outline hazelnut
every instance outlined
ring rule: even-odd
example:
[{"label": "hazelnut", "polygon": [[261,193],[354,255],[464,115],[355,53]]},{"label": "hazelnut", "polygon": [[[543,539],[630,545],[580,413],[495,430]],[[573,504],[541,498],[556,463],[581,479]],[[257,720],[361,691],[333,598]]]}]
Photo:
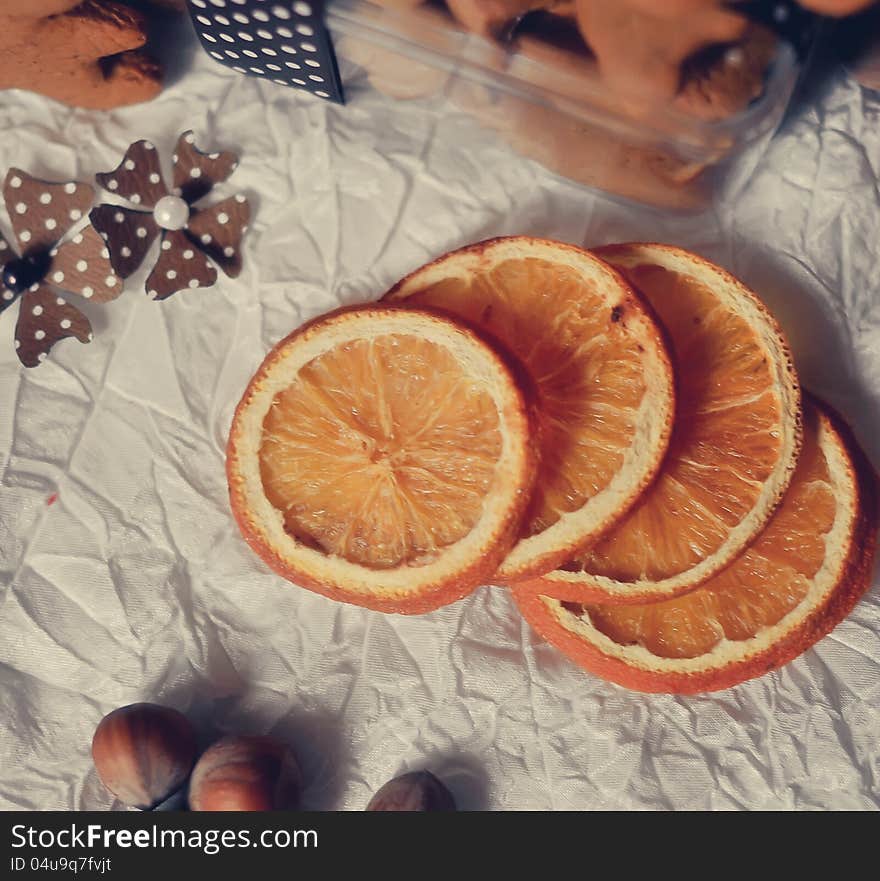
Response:
[{"label": "hazelnut", "polygon": [[189,721],[177,710],[149,703],[137,703],[116,709],[104,717],[96,728],[92,743],[92,755],[98,775],[105,787],[125,804],[149,810],[164,801],[183,785],[192,769],[196,754],[195,736]]},{"label": "hazelnut", "polygon": [[456,807],[451,792],[429,771],[418,771],[404,774],[393,779],[381,787],[373,796],[366,808],[367,811],[455,811]]},{"label": "hazelnut", "polygon": [[301,772],[295,755],[290,747],[271,737],[265,736],[231,736],[222,739],[211,746],[198,761],[191,777],[189,793],[189,807],[196,811],[264,811],[292,809],[298,805],[302,782]]}]

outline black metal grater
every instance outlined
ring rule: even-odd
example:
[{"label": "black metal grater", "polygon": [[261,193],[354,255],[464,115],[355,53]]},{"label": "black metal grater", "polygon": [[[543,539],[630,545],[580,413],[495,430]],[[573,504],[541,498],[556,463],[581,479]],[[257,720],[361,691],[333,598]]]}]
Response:
[{"label": "black metal grater", "polygon": [[216,61],[240,73],[265,79],[276,84],[305,90],[320,98],[338,103],[345,103],[331,38],[324,24],[324,0],[187,0],[190,16],[203,48]]}]

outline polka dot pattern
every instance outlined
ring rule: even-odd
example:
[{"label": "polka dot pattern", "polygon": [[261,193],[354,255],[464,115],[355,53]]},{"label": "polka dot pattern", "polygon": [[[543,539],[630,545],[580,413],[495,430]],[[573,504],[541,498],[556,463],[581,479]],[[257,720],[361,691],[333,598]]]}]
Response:
[{"label": "polka dot pattern", "polygon": [[[194,204],[218,183],[226,180],[238,165],[238,156],[229,152],[204,152],[198,149],[194,132],[186,131],[179,137],[171,157],[173,169],[173,186],[170,193],[165,193],[153,208],[103,204],[96,207],[90,215],[94,228],[100,232],[100,244],[119,276],[128,277],[142,264],[161,234],[161,242],[155,250],[156,260],[144,286],[153,299],[164,299],[183,289],[213,285],[217,277],[217,267],[211,258],[229,275],[238,275],[241,270],[239,245],[250,214],[244,196],[233,197],[213,207],[200,209]],[[154,200],[144,187],[145,183],[154,184],[161,175],[137,153],[140,143],[132,146],[120,166],[109,174],[117,184],[116,193],[124,194],[131,187],[138,187],[144,202]],[[88,281],[96,300],[104,295],[102,287],[115,289],[120,278],[110,274],[102,279],[96,276]],[[81,253],[76,261],[65,264],[64,271],[81,271],[84,262],[91,272],[91,261]],[[124,178],[125,174],[142,176],[141,183]],[[207,231],[216,231],[216,241]],[[129,196],[129,201],[138,204],[138,200]],[[217,7],[219,0],[210,0]]]},{"label": "polka dot pattern", "polygon": [[[25,367],[34,367],[45,361],[54,344],[68,336],[87,344],[93,336],[88,318],[65,296],[71,292],[84,296],[93,292],[99,301],[109,300],[121,293],[121,285],[112,270],[103,240],[91,226],[71,229],[71,224],[83,218],[92,202],[94,191],[90,185],[77,182],[55,183],[40,180],[13,168],[7,175],[4,185],[4,200],[23,255],[19,259],[10,244],[0,237],[0,269],[6,269],[11,260],[18,261],[4,276],[15,291],[0,288],[0,312],[18,299],[20,305],[14,335],[15,351]],[[57,288],[66,293],[63,298]]]},{"label": "polka dot pattern", "polygon": [[[0,314],[14,302],[17,298],[18,294],[6,288],[0,282]],[[6,263],[15,258],[15,255],[6,240],[0,235],[0,271],[1,273]]]},{"label": "polka dot pattern", "polygon": [[103,204],[94,208],[90,215],[93,227],[101,234],[102,239],[110,244],[109,253],[113,269],[121,278],[127,278],[139,267],[158,234],[159,229],[153,218],[152,214],[123,207]]},{"label": "polka dot pattern", "polygon": [[162,180],[158,152],[152,144],[144,139],[130,145],[122,161],[114,171],[96,174],[96,180],[99,185],[118,196],[134,204],[144,208],[152,208],[158,200],[167,194],[167,190]]},{"label": "polka dot pattern", "polygon": [[[307,91],[318,97],[338,103],[345,103],[331,39],[323,21],[323,3],[300,0],[201,0],[188,0],[192,20],[204,48],[218,62],[238,72]],[[303,65],[287,64],[283,69],[269,60],[286,57],[308,57],[306,64],[311,68],[308,79],[294,73]],[[255,63],[236,64],[242,57],[261,60]]]},{"label": "polka dot pattern", "polygon": [[[94,227],[88,226],[79,234],[60,245],[52,261],[50,273],[48,277],[53,283],[62,284],[63,289],[100,303],[107,302],[119,296],[122,290],[122,286],[112,269],[105,243]],[[59,275],[63,277],[61,282],[57,279]],[[87,288],[91,293],[86,295]]]},{"label": "polka dot pattern", "polygon": [[[156,299],[164,299],[185,288],[198,287],[209,287],[217,281],[217,270],[203,253],[194,252],[190,238],[183,230],[165,231],[159,258],[148,278],[146,284],[147,291]],[[187,252],[192,255],[188,258],[184,257]]]},{"label": "polka dot pattern", "polygon": [[223,270],[230,277],[237,277],[243,268],[240,252],[241,241],[250,221],[250,208],[245,196],[238,194],[201,211],[196,212],[188,225],[189,234],[201,244],[202,248]]},{"label": "polka dot pattern", "polygon": [[179,138],[172,157],[174,187],[180,190],[181,197],[190,204],[207,195],[215,184],[225,181],[234,172],[238,164],[237,156],[230,152],[204,153],[196,148],[194,133],[189,131],[182,134]]},{"label": "polka dot pattern", "polygon": [[12,168],[6,176],[3,193],[12,227],[23,255],[49,250],[62,236],[74,220],[82,217],[92,204],[94,191],[88,184],[74,182],[58,183],[44,181],[33,177],[20,169]]},{"label": "polka dot pattern", "polygon": [[67,337],[73,337],[84,343],[88,343],[92,337],[91,325],[85,315],[77,308],[55,294],[48,285],[42,284],[29,291],[22,303],[15,329],[15,348],[21,363],[28,367],[35,367],[44,361],[54,344]]}]

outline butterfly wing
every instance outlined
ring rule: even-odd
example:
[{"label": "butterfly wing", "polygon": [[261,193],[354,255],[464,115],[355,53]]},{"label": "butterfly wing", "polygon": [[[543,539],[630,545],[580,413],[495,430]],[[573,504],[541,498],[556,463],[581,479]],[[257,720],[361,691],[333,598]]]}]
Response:
[{"label": "butterfly wing", "polygon": [[113,300],[121,294],[123,286],[120,280],[114,272],[110,260],[108,247],[93,227],[89,226],[61,245],[53,257],[46,279],[64,290],[74,292],[86,298],[101,303]]},{"label": "butterfly wing", "polygon": [[206,195],[214,185],[226,180],[238,166],[238,157],[230,152],[203,153],[196,148],[194,134],[189,130],[180,136],[172,158],[174,170],[174,185],[184,199],[191,204]]},{"label": "butterfly wing", "polygon": [[84,344],[90,342],[92,337],[91,327],[87,318],[75,307],[57,295],[44,283],[28,290],[21,298],[21,305],[15,331],[15,347],[20,361],[26,367],[34,367],[44,361],[52,347],[59,341],[68,337],[74,337]]},{"label": "butterfly wing", "polygon": [[143,208],[152,208],[156,202],[168,193],[162,177],[158,153],[154,145],[144,139],[131,144],[119,166],[114,171],[96,174],[96,179],[101,187]]},{"label": "butterfly wing", "polygon": [[11,168],[7,175],[4,184],[4,198],[15,234],[24,257],[35,252],[47,250],[62,237],[71,224],[82,218],[91,206],[93,199],[93,188],[88,184],[76,182],[56,183],[48,182],[35,178],[16,168]]},{"label": "butterfly wing", "polygon": [[187,231],[193,240],[211,257],[216,261],[228,276],[234,278],[238,276],[243,268],[240,251],[241,241],[250,219],[250,207],[244,195],[239,194],[201,211],[194,211],[187,226]]},{"label": "butterfly wing", "polygon": [[92,224],[107,244],[113,269],[121,278],[126,278],[137,270],[157,236],[160,229],[150,213],[107,204],[102,204],[95,207],[90,214]]},{"label": "butterfly wing", "polygon": [[146,283],[146,288],[149,295],[155,299],[164,299],[185,288],[206,287],[213,285],[217,278],[217,271],[207,258],[190,240],[182,230],[166,232],[163,239],[159,258]]}]

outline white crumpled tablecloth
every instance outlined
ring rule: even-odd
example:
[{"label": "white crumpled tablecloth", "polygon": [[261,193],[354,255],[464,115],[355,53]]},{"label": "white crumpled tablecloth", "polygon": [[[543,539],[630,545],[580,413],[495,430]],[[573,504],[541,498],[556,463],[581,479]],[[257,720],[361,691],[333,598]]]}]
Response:
[{"label": "white crumpled tablecloth", "polygon": [[237,148],[244,159],[230,186],[248,192],[256,210],[241,278],[155,304],[133,287],[113,304],[92,309],[94,343],[62,342],[38,370],[21,369],[11,346],[17,307],[0,317],[0,807],[103,808],[113,805],[90,764],[90,736],[103,713],[139,699],[167,702],[193,715],[205,740],[221,732],[271,732],[293,741],[306,771],[305,807],[361,809],[374,789],[403,769],[428,766],[448,782],[462,807],[495,809],[879,807],[880,803],[880,592],[876,587],[834,634],[783,671],[713,696],[681,698],[630,693],[583,673],[532,634],[503,590],[486,588],[453,606],[419,618],[384,616],[302,592],[270,573],[243,543],[228,511],[223,450],[233,407],[267,348],[301,322],[336,305],[374,298],[403,273],[455,246],[504,233],[529,233],[589,244],[644,237],[683,243],[721,262],[759,290],[787,327],[806,385],[827,396],[853,423],[877,462],[880,448],[880,100],[839,74],[823,97],[812,99],[774,140],[745,193],[708,222],[670,219],[615,204],[557,179],[456,119],[438,120],[431,109],[362,92],[345,109],[231,72],[184,50],[177,80],[153,103],[106,114],[70,110],[28,93],[0,93],[0,171],[13,164],[50,178],[69,179],[116,167],[129,141],[148,136],[168,155],[178,133],[192,127],[204,149]]}]

